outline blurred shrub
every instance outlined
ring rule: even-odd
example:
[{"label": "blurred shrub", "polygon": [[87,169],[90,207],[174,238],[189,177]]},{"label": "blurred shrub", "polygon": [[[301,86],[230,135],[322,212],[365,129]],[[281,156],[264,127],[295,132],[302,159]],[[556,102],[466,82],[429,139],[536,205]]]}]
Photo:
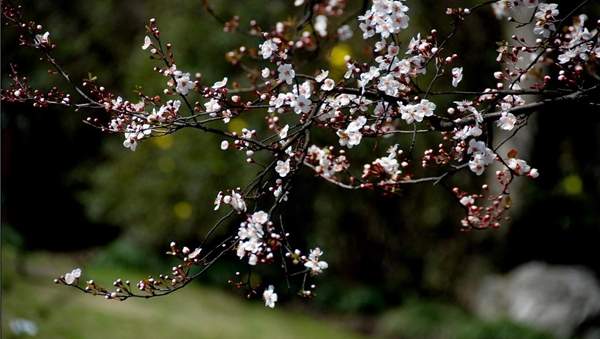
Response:
[{"label": "blurred shrub", "polygon": [[130,241],[156,248],[162,248],[172,240],[199,240],[223,211],[214,212],[211,205],[219,189],[241,186],[249,180],[251,173],[242,170],[240,164],[245,160],[225,153],[218,148],[219,140],[215,137],[192,131],[184,131],[173,136],[152,139],[142,144],[136,152],[127,151],[117,142],[105,144],[105,153],[111,160],[91,169],[86,169],[79,172],[90,184],[92,189],[82,193],[81,198],[88,210],[89,216],[95,221],[101,221],[123,226]]},{"label": "blurred shrub", "polygon": [[386,312],[380,319],[377,326],[377,333],[389,337],[397,337],[405,339],[512,339],[516,338],[523,339],[552,339],[550,335],[530,328],[507,321],[499,321],[489,322],[478,319],[466,313],[457,307],[446,304],[428,301],[410,300],[399,308]]},{"label": "blurred shrub", "polygon": [[318,306],[344,313],[361,314],[375,314],[381,312],[389,303],[385,300],[384,291],[377,286],[361,285],[351,285],[347,282],[334,278],[336,277],[329,276],[318,289],[318,296],[314,301]]},{"label": "blurred shrub", "polygon": [[153,249],[144,246],[138,243],[127,240],[128,239],[123,237],[118,239],[106,246],[93,257],[93,265],[100,267],[117,267],[127,269],[136,269],[157,270],[158,273],[166,270],[164,257],[157,255],[150,256],[148,255]]}]

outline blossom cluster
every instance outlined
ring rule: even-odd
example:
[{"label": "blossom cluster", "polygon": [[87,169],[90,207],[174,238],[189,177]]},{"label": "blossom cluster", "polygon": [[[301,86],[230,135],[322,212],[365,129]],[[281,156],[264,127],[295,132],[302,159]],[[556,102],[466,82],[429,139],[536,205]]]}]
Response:
[{"label": "blossom cluster", "polygon": [[383,39],[390,37],[390,35],[396,34],[408,27],[409,21],[409,17],[406,13],[409,9],[404,3],[403,1],[381,0],[374,0],[371,8],[363,15],[357,18],[361,22],[359,26],[363,32],[363,36],[365,39],[373,36],[376,34],[380,34]]},{"label": "blossom cluster", "polygon": [[[138,92],[136,100],[127,100],[97,83],[95,79],[85,79],[74,94],[56,89],[45,91],[31,88],[27,80],[11,68],[11,86],[2,89],[3,102],[31,102],[36,108],[59,104],[91,115],[84,121],[104,131],[124,135],[123,147],[135,151],[143,140],[172,133],[187,128],[217,135],[223,152],[237,152],[250,169],[260,169],[247,187],[219,190],[214,201],[214,211],[230,210],[211,229],[202,245],[192,249],[171,243],[169,253],[182,261],[169,274],[144,279],[133,286],[128,281],[116,280],[110,290],[90,280],[79,287],[80,269],[64,274],[57,282],[112,299],[165,295],[186,285],[223,255],[232,254],[249,267],[247,275],[237,272],[230,284],[247,290],[249,296],[262,295],[266,307],[274,307],[279,299],[274,283],[252,285],[251,272],[268,265],[282,267],[286,278],[301,276],[300,296],[314,297],[315,284],[305,282],[323,273],[329,266],[319,246],[304,252],[290,244],[291,235],[284,230],[282,209],[303,169],[340,188],[355,190],[377,190],[389,194],[399,194],[403,185],[423,183],[453,185],[453,175],[462,171],[474,174],[474,180],[488,181],[479,192],[469,193],[452,186],[457,209],[465,211],[459,227],[464,230],[500,228],[510,206],[510,185],[517,177],[537,178],[540,172],[518,156],[516,150],[504,152],[505,144],[527,123],[529,115],[556,102],[582,102],[597,106],[598,88],[597,64],[600,59],[599,23],[578,12],[565,19],[556,4],[532,0],[501,0],[467,8],[447,8],[454,29],[445,35],[436,29],[409,37],[402,32],[409,27],[409,0],[374,0],[366,3],[363,12],[344,18],[351,3],[341,0],[294,0],[294,6],[303,8],[301,18],[277,22],[271,27],[263,27],[250,19],[246,35],[255,39],[253,46],[242,46],[226,54],[226,59],[245,73],[244,81],[234,73],[209,82],[201,74],[178,70],[171,43],[164,42],[156,19],[150,19],[141,48],[161,64],[154,69],[167,82],[161,94]],[[456,90],[470,83],[462,79],[480,71],[462,61],[460,51],[451,50],[447,41],[461,32],[463,24],[474,12],[490,8],[499,18],[508,17],[515,27],[535,34],[535,42],[517,35],[497,45],[497,70],[485,78],[495,85],[470,91]],[[56,45],[50,33],[32,21],[23,20],[19,10],[3,3],[3,16],[21,32],[21,44],[36,49],[53,67],[62,70],[51,54]],[[326,55],[333,42],[352,41],[355,25],[361,30],[367,58],[344,56],[339,69],[322,66],[313,69],[299,61],[307,55]],[[230,121],[257,111],[262,113],[264,125],[247,118],[239,130]],[[223,24],[226,32],[238,32],[244,28],[239,16]],[[226,227],[228,218],[236,220],[224,239],[214,237],[215,230]],[[422,153],[415,144],[422,133],[433,136],[418,141],[426,144]],[[204,250],[204,243],[212,243],[213,249]],[[454,101],[443,99],[443,95],[452,95]]]}]

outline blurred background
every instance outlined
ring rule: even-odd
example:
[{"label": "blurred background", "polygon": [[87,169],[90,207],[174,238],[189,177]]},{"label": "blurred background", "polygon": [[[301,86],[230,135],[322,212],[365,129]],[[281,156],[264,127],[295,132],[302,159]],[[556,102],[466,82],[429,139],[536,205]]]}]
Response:
[{"label": "blurred background", "polygon": [[[459,232],[460,207],[455,206],[445,189],[428,185],[409,187],[398,198],[345,191],[305,173],[287,208],[286,228],[298,237],[292,240],[299,248],[320,245],[331,268],[318,282],[318,296],[307,303],[285,291],[285,285],[276,286],[282,302],[276,310],[265,309],[260,301],[249,301],[225,283],[240,266],[236,258],[225,259],[206,273],[199,282],[169,297],[121,303],[85,296],[52,284],[52,279],[78,265],[87,276],[109,285],[117,276],[134,281],[148,274],[165,273],[172,263],[163,254],[169,241],[195,245],[221,214],[212,211],[212,202],[219,189],[244,185],[253,175],[240,166],[245,160],[218,148],[219,139],[192,130],[143,142],[135,153],[122,148],[120,136],[106,135],[82,123],[81,113],[52,108],[42,110],[2,103],[2,330],[4,338],[35,336],[46,338],[156,338],[188,336],[196,338],[506,338],[600,338],[600,114],[585,107],[572,107],[568,113],[551,108],[534,116],[522,136],[514,140],[523,157],[542,172],[537,181],[521,180],[515,187],[510,221],[497,231]],[[135,85],[141,85],[147,93],[161,93],[165,80],[151,71],[155,63],[141,50],[147,18],[156,17],[164,39],[173,43],[179,69],[202,73],[208,84],[227,75],[244,83],[242,72],[225,61],[225,53],[243,44],[254,48],[259,42],[241,35],[224,33],[221,26],[203,10],[202,1],[118,0],[56,1],[23,1],[27,16],[46,26],[58,47],[54,54],[75,80],[97,75],[99,83],[133,100]],[[466,68],[462,88],[494,86],[496,40],[513,33],[486,9],[475,13],[449,48],[460,51],[460,63]],[[215,11],[225,18],[240,14],[243,24],[253,18],[265,27],[302,13],[290,0],[211,1]],[[17,48],[15,30],[2,26],[2,85],[6,87],[8,64],[16,62],[35,88],[62,85],[61,78],[50,76],[34,50]],[[406,38],[435,27],[443,33],[449,29],[444,7],[472,5],[478,1],[426,1],[408,1],[412,27],[402,35]],[[344,71],[343,55],[349,54],[360,60],[369,60],[354,23],[355,37],[346,43],[326,42],[333,52],[311,55],[305,72],[327,66],[338,76]],[[453,182],[474,190],[490,178],[456,177]],[[279,272],[264,271],[256,279],[281,280]],[[240,120],[230,126],[234,130],[261,122]],[[459,98],[442,96],[435,100],[439,108]],[[588,6],[591,18],[598,18],[599,4]],[[357,152],[367,160],[372,150],[366,145]],[[561,1],[562,13],[578,2]],[[422,150],[429,141],[421,138],[416,146]],[[349,1],[350,10],[361,5],[359,1]],[[240,220],[234,220],[225,228],[233,229]],[[333,136],[322,136],[324,142],[334,140]],[[396,142],[409,144],[400,136]]]}]

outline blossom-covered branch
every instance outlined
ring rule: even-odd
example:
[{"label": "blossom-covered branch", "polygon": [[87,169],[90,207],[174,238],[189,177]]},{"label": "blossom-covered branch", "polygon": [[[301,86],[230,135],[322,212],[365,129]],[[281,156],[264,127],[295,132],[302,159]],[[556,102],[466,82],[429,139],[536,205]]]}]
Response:
[{"label": "blossom-covered branch", "polygon": [[[59,45],[42,26],[24,19],[21,8],[2,1],[3,18],[19,32],[19,45],[35,49],[67,83],[64,89],[33,89],[13,66],[10,87],[2,89],[3,102],[31,103],[36,107],[61,105],[86,114],[85,122],[101,130],[122,135],[124,147],[134,152],[145,140],[191,128],[223,138],[217,147],[226,152],[237,152],[257,174],[245,188],[224,188],[216,194],[214,210],[226,207],[230,210],[211,227],[202,244],[193,250],[171,243],[168,253],[181,261],[169,274],[142,280],[135,286],[118,278],[109,290],[90,280],[80,285],[81,270],[73,270],[55,281],[111,299],[146,298],[168,294],[185,286],[223,256],[233,254],[248,264],[247,280],[238,271],[229,283],[246,291],[249,297],[262,294],[266,306],[273,307],[278,298],[274,285],[253,286],[249,277],[254,266],[274,264],[281,268],[286,279],[301,278],[299,294],[307,298],[314,295],[313,279],[329,267],[319,246],[304,252],[291,246],[291,235],[284,230],[282,211],[303,170],[341,188],[358,191],[372,190],[387,194],[400,194],[403,186],[421,183],[446,186],[465,213],[459,225],[464,230],[480,230],[500,227],[510,206],[510,184],[518,177],[538,178],[539,171],[520,158],[514,148],[502,155],[500,148],[526,125],[530,115],[552,105],[580,104],[598,107],[600,92],[598,69],[600,57],[599,24],[581,13],[590,2],[583,0],[564,17],[556,4],[534,0],[486,1],[469,8],[447,8],[451,28],[445,35],[436,29],[409,38],[404,33],[410,24],[410,0],[363,0],[355,10],[344,0],[293,0],[298,19],[277,22],[271,27],[262,27],[254,20],[236,16],[229,20],[220,15],[204,0],[204,8],[228,32],[245,35],[255,45],[228,52],[225,58],[246,75],[247,83],[242,86],[230,74],[211,84],[200,74],[178,68],[173,47],[162,35],[156,19],[150,19],[146,27],[147,34],[141,46],[157,64],[154,71],[166,81],[163,93],[145,93],[138,89],[136,98],[128,99],[100,85],[96,79],[73,80],[51,53]],[[521,33],[497,45],[497,71],[488,75],[496,84],[494,88],[462,89],[463,73],[479,71],[460,63],[460,52],[449,49],[448,42],[461,33],[462,23],[477,11],[493,10],[498,19],[506,18]],[[329,69],[313,69],[301,62],[305,55],[316,55],[336,42],[350,40],[356,34],[362,35],[364,47],[371,51],[367,63],[345,56],[345,73],[339,76]],[[467,192],[450,184],[451,177],[464,171],[479,176],[493,170],[493,183],[483,185],[479,192]],[[232,120],[259,112],[266,123],[229,133],[227,126]],[[365,162],[357,152],[371,138],[387,148]],[[225,220],[238,219],[239,226],[222,239],[212,239],[216,230],[226,225]],[[432,142],[422,154],[417,154],[416,140],[425,134],[424,142]],[[443,108],[438,98],[448,95],[462,98]],[[502,137],[497,143],[491,132],[495,128]],[[526,38],[528,31],[536,35],[534,42]]]}]

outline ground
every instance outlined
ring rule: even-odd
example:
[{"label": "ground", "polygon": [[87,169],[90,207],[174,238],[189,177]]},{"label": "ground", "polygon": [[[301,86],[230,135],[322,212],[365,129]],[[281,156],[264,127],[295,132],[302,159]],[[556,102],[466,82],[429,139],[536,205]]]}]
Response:
[{"label": "ground", "polygon": [[[260,302],[251,302],[230,293],[197,284],[190,286],[167,297],[146,300],[110,301],[84,294],[64,286],[57,286],[52,281],[53,275],[68,270],[70,263],[65,257],[46,254],[39,254],[28,257],[25,262],[27,274],[16,272],[14,254],[4,252],[3,306],[2,329],[4,338],[16,338],[7,325],[12,319],[21,318],[34,321],[39,328],[38,337],[49,339],[58,338],[83,338],[87,339],[124,338],[276,338],[284,339],[301,338],[361,338],[360,336],[343,328],[341,324],[336,324],[292,310],[266,308]],[[89,268],[89,273],[105,282],[119,272],[124,276],[134,276],[135,272],[121,272],[99,268]]]}]

